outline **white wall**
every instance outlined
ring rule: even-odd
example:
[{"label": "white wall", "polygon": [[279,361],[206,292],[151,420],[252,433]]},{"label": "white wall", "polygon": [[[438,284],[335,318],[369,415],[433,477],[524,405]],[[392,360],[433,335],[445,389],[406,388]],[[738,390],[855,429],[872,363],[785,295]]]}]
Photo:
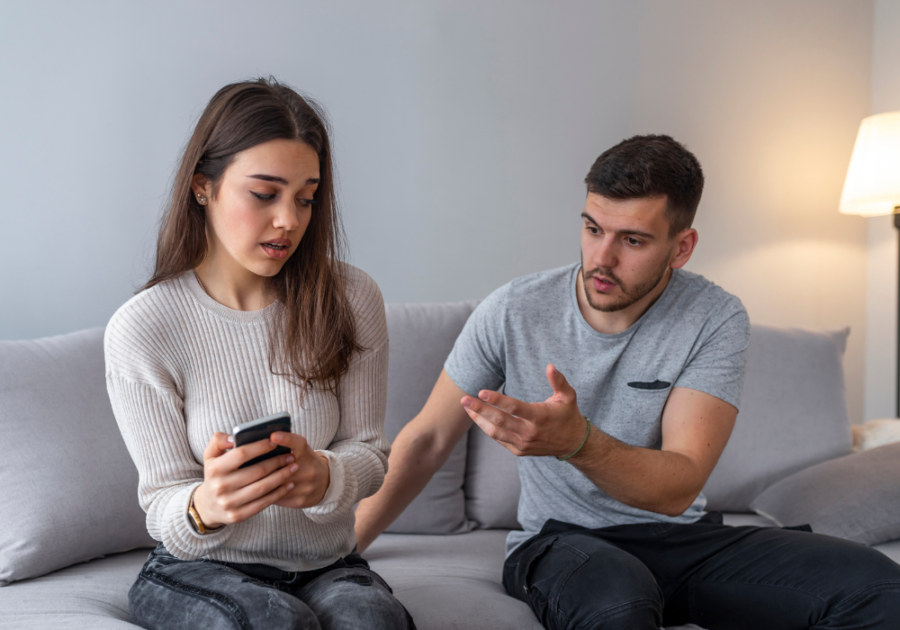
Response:
[{"label": "white wall", "polygon": [[[864,416],[865,420],[896,417],[896,374],[898,283],[898,235],[891,216],[864,219],[868,224],[867,317],[865,400]],[[896,38],[900,32],[900,0],[876,0],[873,51],[871,114],[900,110],[900,52]]]},{"label": "white wall", "polygon": [[332,2],[189,2],[185,3],[4,3],[0,9],[0,185],[0,338],[34,337],[102,324],[148,275],[156,222],[178,151],[210,95],[225,82],[269,72],[317,97],[332,114],[352,261],[376,277],[388,301],[435,301],[477,298],[516,276],[576,260],[584,173],[601,150],[634,133],[664,132],[684,141],[704,164],[708,183],[697,221],[701,244],[691,267],[741,296],[755,322],[805,326],[853,326],[846,362],[851,417],[858,421],[863,411],[867,223],[837,214],[837,201],[859,121],[870,107],[873,6],[871,0],[645,0],[541,2],[537,0]]}]

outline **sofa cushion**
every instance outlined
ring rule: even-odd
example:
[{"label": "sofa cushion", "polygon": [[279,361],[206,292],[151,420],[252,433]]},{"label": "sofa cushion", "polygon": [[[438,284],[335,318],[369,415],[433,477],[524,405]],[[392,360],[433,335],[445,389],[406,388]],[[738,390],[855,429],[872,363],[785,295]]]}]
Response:
[{"label": "sofa cushion", "polygon": [[846,404],[842,366],[841,362],[849,330],[810,330],[752,325],[741,406],[733,434],[704,489],[709,509],[736,512],[751,511],[750,503],[768,486],[806,467],[850,453],[852,442]]},{"label": "sofa cushion", "polygon": [[464,487],[466,512],[471,529],[522,529],[517,520],[518,501],[521,488],[517,467],[517,458],[509,451],[486,435],[478,426],[473,424],[468,433],[468,456]]},{"label": "sofa cushion", "polygon": [[507,595],[501,583],[506,531],[469,532],[459,536],[434,536],[384,535],[376,539],[364,555],[373,569],[387,581],[397,597],[409,611],[420,630],[467,630],[481,628],[495,630],[541,630],[541,624],[526,604]]},{"label": "sofa cushion", "polygon": [[900,538],[900,442],[821,463],[801,471],[772,485],[752,502],[753,509],[786,526],[810,524],[814,532],[843,538],[868,545],[872,545]]},{"label": "sofa cushion", "polygon": [[[387,411],[384,428],[388,438],[392,442],[401,429],[422,409],[443,367],[444,362],[470,314],[474,309],[476,302],[439,304],[386,304],[386,314],[390,343]],[[425,488],[386,531],[397,533],[438,534],[452,534],[468,531],[463,490],[467,453],[467,440],[460,440],[441,469],[434,475]]]},{"label": "sofa cushion", "polygon": [[128,607],[128,593],[150,551],[141,549],[80,563],[44,576],[17,582],[0,590],[0,628],[22,630],[45,630],[49,628],[104,630],[133,630],[139,626],[131,624]]},{"label": "sofa cushion", "polygon": [[36,340],[0,342],[0,464],[0,524],[0,585],[39,575],[98,556],[153,545],[137,495],[138,476],[115,421],[106,390],[103,350],[103,328]]}]

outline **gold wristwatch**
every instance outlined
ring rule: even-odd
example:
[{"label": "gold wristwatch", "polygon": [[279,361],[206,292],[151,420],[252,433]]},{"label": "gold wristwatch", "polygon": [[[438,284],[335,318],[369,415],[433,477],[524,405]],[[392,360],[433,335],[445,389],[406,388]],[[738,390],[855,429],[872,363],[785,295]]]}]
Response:
[{"label": "gold wristwatch", "polygon": [[202,535],[221,529],[222,526],[215,528],[208,528],[203,522],[194,504],[194,494],[196,491],[196,487],[192,492],[190,499],[188,511],[189,520],[196,531]]}]

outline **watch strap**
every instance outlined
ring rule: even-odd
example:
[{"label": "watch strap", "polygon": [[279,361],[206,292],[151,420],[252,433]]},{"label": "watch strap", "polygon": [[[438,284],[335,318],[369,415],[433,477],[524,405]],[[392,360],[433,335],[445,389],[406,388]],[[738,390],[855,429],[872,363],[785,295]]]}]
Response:
[{"label": "watch strap", "polygon": [[188,511],[189,520],[194,528],[199,534],[204,535],[210,532],[219,530],[222,526],[215,528],[208,528],[203,522],[194,504],[194,494],[196,491],[196,487],[191,493]]}]

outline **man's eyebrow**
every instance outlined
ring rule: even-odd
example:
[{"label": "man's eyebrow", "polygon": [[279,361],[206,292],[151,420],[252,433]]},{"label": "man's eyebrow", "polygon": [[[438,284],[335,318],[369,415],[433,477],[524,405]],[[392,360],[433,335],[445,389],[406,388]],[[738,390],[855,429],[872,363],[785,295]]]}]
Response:
[{"label": "man's eyebrow", "polygon": [[[284,185],[288,185],[290,183],[287,180],[281,177],[263,174],[253,174],[246,177],[277,183]],[[316,184],[320,183],[320,179],[316,178],[310,178],[306,180],[306,185]]]},{"label": "man's eyebrow", "polygon": [[[649,240],[656,238],[653,234],[631,229],[626,229],[624,230],[619,230],[618,233],[623,235],[634,236],[639,236]],[[580,215],[583,219],[591,223],[595,226],[599,228],[601,227],[591,216],[584,212]]]}]

